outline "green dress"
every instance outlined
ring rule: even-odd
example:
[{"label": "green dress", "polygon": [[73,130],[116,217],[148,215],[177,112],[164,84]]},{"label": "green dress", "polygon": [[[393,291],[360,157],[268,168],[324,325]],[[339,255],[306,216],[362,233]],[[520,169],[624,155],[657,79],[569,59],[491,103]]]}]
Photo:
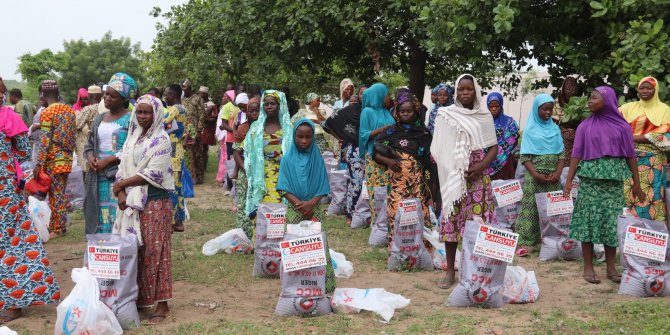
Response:
[{"label": "green dress", "polygon": [[[535,196],[536,193],[543,193],[562,190],[562,186],[560,182],[548,184],[541,184],[536,181],[530,173],[526,172],[524,177],[523,186],[523,197],[521,201],[521,209],[515,225],[515,230],[519,235],[519,239],[518,244],[522,246],[533,246],[541,243],[541,238],[539,224],[539,216]],[[564,152],[560,154],[539,155],[523,154],[520,157],[520,165],[529,160],[532,163],[538,173],[549,174],[555,171],[560,159],[565,159]]]},{"label": "green dress", "polygon": [[578,175],[580,179],[579,191],[570,226],[569,237],[576,240],[614,247],[618,247],[617,230],[617,218],[625,204],[624,181],[633,177],[625,158],[604,157],[599,159],[579,162]]}]

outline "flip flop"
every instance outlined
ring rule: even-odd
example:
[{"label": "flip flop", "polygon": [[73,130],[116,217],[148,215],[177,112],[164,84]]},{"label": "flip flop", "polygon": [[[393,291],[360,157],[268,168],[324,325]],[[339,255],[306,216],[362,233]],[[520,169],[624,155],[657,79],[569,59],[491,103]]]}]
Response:
[{"label": "flip flop", "polygon": [[[145,325],[156,325],[164,321],[168,318],[172,316],[172,314],[173,313],[169,312],[166,314],[162,314],[164,315],[158,314],[152,314],[149,319],[143,321],[142,324]],[[153,319],[160,319],[160,321],[150,321]]]},{"label": "flip flop", "polygon": [[455,283],[455,279],[448,279],[445,277],[442,278],[442,279],[437,282],[437,284],[438,288],[442,289],[446,289],[444,290],[451,288]]},{"label": "flip flop", "polygon": [[620,283],[622,278],[620,274],[616,273],[618,274],[609,274],[607,275],[607,279],[615,283]]},{"label": "flip flop", "polygon": [[523,247],[516,250],[515,254],[520,257],[524,257],[528,256],[529,252],[525,247]]},{"label": "flip flop", "polygon": [[591,284],[600,284],[601,282],[601,281],[595,274],[591,276],[585,275],[583,275],[583,279],[587,282]]},{"label": "flip flop", "polygon": [[15,316],[10,316],[6,314],[3,312],[4,313],[0,313],[0,325],[8,323],[22,317],[23,315],[24,314],[20,313]]}]

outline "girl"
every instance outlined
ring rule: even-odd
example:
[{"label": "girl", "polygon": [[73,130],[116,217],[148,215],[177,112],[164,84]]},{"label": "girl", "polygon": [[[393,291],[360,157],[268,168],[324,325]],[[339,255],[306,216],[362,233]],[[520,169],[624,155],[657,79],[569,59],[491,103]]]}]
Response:
[{"label": "girl", "polygon": [[517,146],[517,142],[519,137],[519,127],[516,121],[511,117],[504,114],[503,103],[503,97],[501,93],[497,92],[491,92],[487,98],[487,104],[489,111],[493,117],[498,146],[498,152],[496,158],[491,164],[489,174],[492,180],[501,180],[514,179],[516,167],[515,161],[513,153]]},{"label": "girl", "polygon": [[389,249],[393,238],[393,230],[399,202],[407,199],[416,198],[421,199],[424,217],[424,226],[432,228],[428,206],[431,197],[427,182],[430,148],[432,137],[427,129],[420,120],[420,104],[413,94],[407,93],[399,97],[396,107],[395,116],[398,121],[396,125],[378,137],[375,146],[389,147],[390,154],[394,157],[384,155],[377,150],[374,154],[375,160],[387,167],[388,181],[387,205],[390,225],[389,230]]},{"label": "girl", "polygon": [[472,219],[474,215],[480,216],[485,222],[496,223],[493,211],[493,196],[490,177],[483,172],[495,158],[498,151],[493,119],[482,103],[480,89],[475,78],[467,73],[456,80],[455,104],[438,109],[435,121],[435,130],[431,147],[431,154],[437,164],[437,169],[441,186],[442,208],[440,234],[441,240],[445,242],[447,261],[446,277],[438,283],[438,287],[445,289],[451,287],[455,281],[455,271],[454,264],[458,242],[463,234],[465,222]]},{"label": "girl", "polygon": [[282,198],[276,189],[281,157],[292,145],[293,137],[287,104],[284,93],[273,90],[267,90],[263,94],[258,121],[251,125],[244,142],[245,157],[244,162],[244,167],[248,180],[245,209],[246,214],[255,219],[257,205],[262,202],[275,203],[280,203]]},{"label": "girl", "polygon": [[530,247],[534,246],[540,242],[539,216],[534,194],[561,190],[560,177],[565,162],[564,146],[559,127],[552,121],[551,117],[554,106],[554,99],[549,94],[540,94],[534,99],[529,118],[522,137],[520,163],[524,165],[527,171],[524,177],[523,186],[524,193],[521,203],[522,207],[515,226],[515,230],[519,235],[517,255],[522,256],[528,255]]},{"label": "girl", "polygon": [[631,178],[634,182],[632,193],[639,199],[644,200],[645,196],[640,187],[633,137],[628,124],[618,111],[616,94],[612,88],[605,86],[596,88],[590,95],[588,106],[592,114],[580,124],[577,130],[568,174],[563,195],[569,196],[574,176],[578,173],[580,180],[580,190],[575,206],[570,227],[569,237],[581,241],[584,260],[584,268],[583,277],[588,283],[601,283],[593,268],[593,243],[604,244],[607,268],[607,278],[616,283],[622,280],[615,267],[616,259],[616,248],[618,244],[617,229],[617,217],[625,204],[623,189],[623,182]]},{"label": "girl", "polygon": [[294,143],[285,154],[280,165],[277,189],[288,202],[287,224],[296,224],[306,220],[310,220],[322,222],[323,214],[321,207],[321,198],[328,195],[330,191],[329,182],[324,161],[318,148],[314,143],[315,125],[310,119],[302,118],[295,123],[294,130]]},{"label": "girl", "polygon": [[[233,144],[234,155],[233,155],[238,171],[236,184],[236,190],[237,204],[241,209],[246,209],[247,178],[244,167],[244,141]],[[246,112],[247,122],[240,124],[235,131],[235,138],[244,139],[251,125],[258,119],[260,111],[260,99],[255,97],[249,100]],[[236,213],[236,227],[244,230],[245,234],[251,239],[253,235],[253,224],[244,210],[238,210]]]},{"label": "girl", "polygon": [[637,89],[640,101],[624,104],[620,109],[625,119],[631,126],[637,153],[637,158],[638,169],[642,177],[640,185],[646,196],[646,201],[636,202],[633,191],[634,181],[630,178],[624,183],[627,206],[632,208],[633,214],[643,218],[658,221],[666,221],[665,193],[667,161],[666,153],[670,150],[670,107],[660,101],[658,93],[658,81],[652,77],[644,77],[638,84]]},{"label": "girl", "polygon": [[454,102],[453,96],[454,88],[448,85],[444,84],[439,84],[431,90],[431,94],[436,97],[436,101],[433,106],[430,113],[427,113],[426,118],[424,123],[431,133],[431,135],[434,131],[435,118],[436,118],[439,107],[446,107],[452,105]]},{"label": "girl", "polygon": [[325,110],[319,108],[321,103],[320,98],[316,93],[309,93],[305,96],[308,103],[307,109],[301,109],[291,118],[291,122],[295,125],[297,121],[303,118],[306,118],[311,120],[315,126],[315,135],[314,140],[320,152],[324,153],[330,150],[330,145],[329,141],[330,137],[327,137],[321,125],[326,119],[326,114]]}]

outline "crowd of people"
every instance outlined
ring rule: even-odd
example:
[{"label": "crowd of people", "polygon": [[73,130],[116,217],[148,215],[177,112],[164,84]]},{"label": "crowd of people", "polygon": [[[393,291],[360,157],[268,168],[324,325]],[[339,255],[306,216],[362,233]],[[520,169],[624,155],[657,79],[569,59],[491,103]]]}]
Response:
[{"label": "crowd of people", "polygon": [[[193,196],[193,184],[203,184],[210,146],[217,146],[219,156],[216,180],[234,200],[235,223],[253,240],[256,213],[259,203],[284,203],[288,205],[287,220],[289,224],[323,219],[322,199],[330,194],[329,179],[323,153],[331,153],[347,172],[344,212],[348,225],[365,187],[368,195],[372,223],[375,219],[375,189],[385,186],[390,242],[400,200],[419,198],[426,227],[431,228],[430,212],[438,217],[440,238],[445,244],[447,268],[437,286],[447,289],[455,283],[455,257],[466,223],[477,216],[490,225],[497,225],[492,180],[513,180],[519,164],[525,168],[520,214],[513,229],[519,234],[518,256],[528,256],[541,241],[535,193],[559,191],[570,194],[573,178],[580,177],[580,189],[570,227],[570,237],[581,242],[584,254],[584,279],[590,283],[600,283],[592,262],[594,243],[606,246],[607,279],[617,282],[622,280],[615,267],[617,216],[625,206],[639,217],[665,222],[666,151],[670,151],[670,107],[659,100],[657,79],[646,77],[636,87],[640,100],[619,107],[614,89],[604,85],[591,91],[587,105],[592,114],[569,136],[557,126],[577,81],[571,76],[561,88],[557,100],[544,93],[535,97],[523,132],[513,118],[505,114],[503,93],[491,92],[485,98],[475,77],[465,73],[451,85],[439,84],[431,92],[432,108],[427,108],[405,87],[392,93],[385,84],[357,85],[349,78],[341,81],[339,98],[328,112],[317,93],[306,94],[303,107],[288,95],[288,91],[227,86],[218,105],[211,100],[206,86],[195,92],[189,79],[141,94],[131,75],[117,72],[108,82],[79,90],[73,107],[62,103],[57,81],[47,79],[40,84],[39,109],[23,99],[19,89],[8,92],[11,105],[0,108],[1,158],[6,168],[0,170],[0,261],[4,286],[0,286],[0,324],[21,316],[21,308],[59,301],[59,289],[41,242],[35,235],[19,180],[21,176],[20,163],[34,161],[33,179],[49,179],[50,237],[55,239],[67,233],[67,206],[65,188],[75,160],[84,171],[86,190],[84,204],[85,232],[133,235],[140,241],[138,272],[138,307],[156,306],[148,324],[159,323],[171,314],[167,301],[172,297],[171,233],[184,231],[187,217],[185,198]],[[570,167],[564,187],[560,179],[564,166]],[[0,79],[3,106],[7,92]]]}]

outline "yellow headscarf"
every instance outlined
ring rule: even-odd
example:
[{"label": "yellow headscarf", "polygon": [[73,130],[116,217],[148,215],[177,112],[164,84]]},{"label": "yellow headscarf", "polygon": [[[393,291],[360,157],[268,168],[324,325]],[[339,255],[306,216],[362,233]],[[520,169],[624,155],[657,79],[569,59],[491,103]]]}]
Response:
[{"label": "yellow headscarf", "polygon": [[644,114],[652,124],[658,127],[666,124],[670,124],[670,106],[660,101],[658,90],[658,84],[656,79],[652,77],[645,77],[639,81],[637,86],[638,90],[641,85],[646,82],[650,83],[655,89],[654,97],[647,101],[642,100],[625,104],[619,108],[627,122],[631,123]]}]

